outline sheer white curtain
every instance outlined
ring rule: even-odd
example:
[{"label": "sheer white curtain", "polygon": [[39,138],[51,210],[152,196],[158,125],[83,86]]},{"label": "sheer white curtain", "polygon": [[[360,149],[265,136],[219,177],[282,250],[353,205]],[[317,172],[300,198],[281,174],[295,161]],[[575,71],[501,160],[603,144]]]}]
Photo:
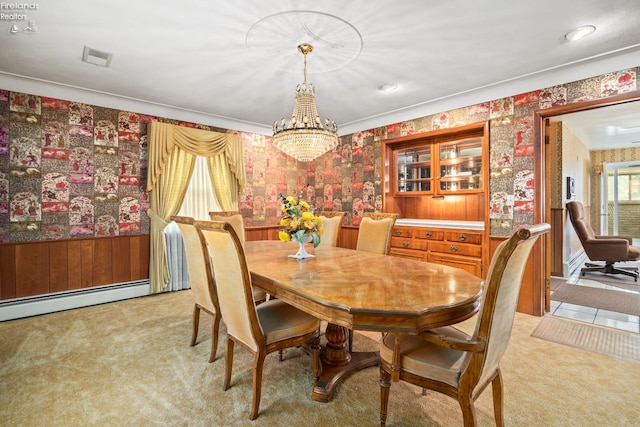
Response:
[{"label": "sheer white curtain", "polygon": [[[177,215],[191,217],[201,220],[209,220],[209,212],[222,210],[218,202],[212,187],[205,157],[199,156],[196,159],[193,173],[182,205]],[[172,221],[164,230],[167,252],[167,259],[170,277],[166,291],[175,291],[190,288],[188,271],[182,238],[178,226]]]},{"label": "sheer white curtain", "polygon": [[193,174],[182,205],[177,215],[191,217],[200,220],[210,220],[209,212],[223,210],[219,204],[212,187],[205,157],[197,156]]}]

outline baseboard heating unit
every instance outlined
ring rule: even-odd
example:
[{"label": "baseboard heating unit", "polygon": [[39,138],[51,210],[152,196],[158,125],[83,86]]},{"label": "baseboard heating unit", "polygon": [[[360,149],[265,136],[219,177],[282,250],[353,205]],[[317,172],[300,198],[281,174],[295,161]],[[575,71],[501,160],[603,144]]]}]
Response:
[{"label": "baseboard heating unit", "polygon": [[149,295],[149,280],[136,281],[83,289],[8,300],[0,301],[0,321],[4,321],[84,307]]}]

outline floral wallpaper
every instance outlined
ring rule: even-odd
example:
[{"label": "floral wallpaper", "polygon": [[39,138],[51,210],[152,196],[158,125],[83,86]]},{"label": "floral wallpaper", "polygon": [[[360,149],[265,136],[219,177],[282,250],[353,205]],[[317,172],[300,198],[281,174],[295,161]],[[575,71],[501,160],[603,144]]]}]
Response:
[{"label": "floral wallpaper", "polygon": [[[0,241],[28,241],[149,233],[148,195],[145,191],[147,162],[147,126],[153,120],[223,132],[233,131],[64,100],[42,97],[37,95],[0,90]],[[343,136],[337,149],[310,163],[297,163],[271,146],[271,137],[242,132],[247,181],[239,206],[248,226],[277,225],[280,215],[278,195],[300,194],[318,210],[338,210],[347,212],[346,225],[358,225],[364,212],[382,210],[382,189],[381,142],[385,139],[490,120],[490,188],[489,215],[492,235],[506,236],[519,226],[533,223],[534,195],[534,165],[533,116],[537,109],[596,99],[636,90],[638,67],[500,99]]]}]

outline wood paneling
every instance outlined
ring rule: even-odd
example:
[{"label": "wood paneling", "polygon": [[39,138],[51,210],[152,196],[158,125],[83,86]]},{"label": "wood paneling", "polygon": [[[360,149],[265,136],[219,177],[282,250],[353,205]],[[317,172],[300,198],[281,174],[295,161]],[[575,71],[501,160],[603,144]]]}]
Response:
[{"label": "wood paneling", "polygon": [[149,256],[150,252],[148,235],[136,235],[99,238],[33,242],[14,242],[0,243],[0,299],[4,300],[20,297],[27,297],[88,287],[92,287],[147,279],[149,275]]},{"label": "wood paneling", "polygon": [[[519,295],[517,311],[522,313],[540,316],[544,313],[543,301],[540,300],[540,288],[535,284],[540,282],[541,268],[540,262],[542,261],[540,256],[535,250],[538,246],[538,252],[543,240],[539,239],[536,243],[527,262],[523,275],[522,283]],[[498,245],[508,237],[500,237],[490,236],[490,253],[492,258]]]},{"label": "wood paneling", "polygon": [[47,293],[49,292],[49,268],[50,264],[49,255],[49,242],[43,242],[17,246],[15,255],[16,263],[16,297],[22,297]]},{"label": "wood paneling", "polygon": [[54,241],[49,246],[49,257],[50,261],[49,276],[49,292],[59,292],[69,290],[69,283],[68,279],[69,275],[68,255],[69,241]]},{"label": "wood paneling", "polygon": [[16,297],[15,280],[15,267],[14,269],[15,261],[15,246],[5,245],[0,245],[0,299],[11,299]]}]

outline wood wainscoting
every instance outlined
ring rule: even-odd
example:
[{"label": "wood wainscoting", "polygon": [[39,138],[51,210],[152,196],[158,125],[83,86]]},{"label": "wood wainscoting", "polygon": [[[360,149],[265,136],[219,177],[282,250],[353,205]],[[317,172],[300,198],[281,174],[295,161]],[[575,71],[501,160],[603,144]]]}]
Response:
[{"label": "wood wainscoting", "polygon": [[149,256],[150,250],[149,235],[138,235],[50,241],[0,243],[0,300],[28,297],[106,285],[144,280],[149,278]]}]

